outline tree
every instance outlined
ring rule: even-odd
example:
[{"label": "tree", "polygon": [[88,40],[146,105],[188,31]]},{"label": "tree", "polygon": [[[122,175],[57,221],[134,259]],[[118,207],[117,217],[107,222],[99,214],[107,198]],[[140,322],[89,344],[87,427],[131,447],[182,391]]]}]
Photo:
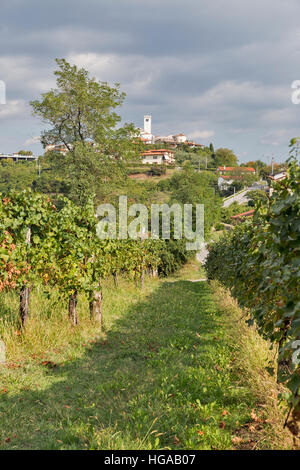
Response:
[{"label": "tree", "polygon": [[27,156],[31,156],[34,154],[32,153],[34,152],[25,150],[21,150],[17,153],[20,155]]},{"label": "tree", "polygon": [[242,187],[249,186],[250,186],[254,183],[257,178],[255,175],[247,171],[245,171],[243,167],[235,167],[230,173],[230,175],[234,181],[240,182]]},{"label": "tree", "polygon": [[267,165],[266,163],[261,161],[262,160],[256,160],[254,161],[248,161],[247,163],[243,163],[239,166],[242,167],[251,167],[255,169],[258,176],[259,175],[260,175],[262,170],[267,167]]},{"label": "tree", "polygon": [[70,189],[70,197],[78,203],[84,203],[92,193],[96,193],[100,199],[107,190],[108,184],[120,179],[124,172],[124,163],[137,157],[139,148],[134,139],[137,135],[137,131],[132,124],[126,124],[122,127],[116,128],[122,119],[114,110],[124,102],[125,94],[120,92],[118,83],[112,87],[89,76],[88,72],[82,68],[78,69],[75,65],[71,65],[64,59],[57,59],[58,70],[54,72],[57,79],[57,88],[43,94],[40,100],[32,101],[33,114],[41,118],[51,128],[42,132],[41,141],[44,147],[51,144],[64,144],[67,150],[66,156],[56,152],[48,152],[47,158],[52,169],[56,170],[58,175],[63,176]]},{"label": "tree", "polygon": [[238,164],[238,160],[236,156],[232,150],[225,148],[218,148],[216,152],[216,162],[217,166],[237,166]]},{"label": "tree", "polygon": [[212,165],[213,167],[217,167],[217,162],[216,155],[214,147],[212,143],[210,143],[209,148],[209,150],[211,155]]},{"label": "tree", "polygon": [[267,196],[266,191],[262,190],[252,190],[254,191],[250,191],[247,193],[248,205],[254,207],[256,206],[258,202],[262,201],[264,204],[267,200]]},{"label": "tree", "polygon": [[214,166],[213,156],[209,147],[195,148],[191,149],[187,147],[187,149],[183,150],[176,150],[175,155],[176,162],[181,165],[186,161],[190,161],[195,168],[204,170],[207,166],[209,168]]},{"label": "tree", "polygon": [[273,165],[266,165],[262,168],[260,170],[260,175],[263,179],[267,179],[272,173],[272,169],[274,173],[274,174],[278,173],[282,171],[286,171],[286,164],[282,163],[281,164],[274,162],[273,167],[271,166]]},{"label": "tree", "polygon": [[37,166],[35,162],[15,162],[11,159],[9,160],[2,160],[0,167],[0,192],[4,193],[4,194],[12,190],[21,191],[32,186],[34,180],[38,178]]},{"label": "tree", "polygon": [[180,204],[191,204],[195,206],[197,204],[204,204],[205,215],[204,222],[205,236],[208,237],[211,227],[219,220],[220,214],[221,198],[216,194],[217,178],[213,172],[196,172],[188,161],[181,172],[174,173],[168,182],[171,195],[170,203],[176,202]]}]

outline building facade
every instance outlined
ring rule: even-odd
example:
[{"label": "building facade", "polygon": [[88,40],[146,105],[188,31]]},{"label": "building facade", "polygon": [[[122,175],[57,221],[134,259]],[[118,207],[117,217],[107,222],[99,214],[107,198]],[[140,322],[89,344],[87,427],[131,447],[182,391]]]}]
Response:
[{"label": "building facade", "polygon": [[173,150],[165,149],[155,149],[153,150],[148,150],[141,154],[143,164],[171,164],[175,162],[175,158],[174,156],[175,152]]}]

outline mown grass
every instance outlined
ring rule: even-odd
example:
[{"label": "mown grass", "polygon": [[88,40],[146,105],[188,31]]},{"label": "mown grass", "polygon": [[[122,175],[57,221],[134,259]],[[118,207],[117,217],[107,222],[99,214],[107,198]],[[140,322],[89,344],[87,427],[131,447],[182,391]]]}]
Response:
[{"label": "mown grass", "polygon": [[[16,306],[16,299],[2,299],[2,317],[6,318],[6,334],[2,326],[1,335],[5,335],[8,348],[8,367],[0,367],[0,447],[4,449],[228,449],[236,447],[235,438],[253,419],[253,413],[264,400],[255,394],[245,365],[236,366],[238,337],[229,336],[233,331],[228,320],[228,309],[222,309],[214,296],[214,289],[205,282],[191,282],[183,279],[201,278],[196,263],[191,263],[179,275],[167,280],[149,279],[143,293],[131,284],[121,280],[119,289],[107,284],[105,291],[105,323],[102,333],[88,318],[84,298],[80,303],[81,325],[76,329],[67,324],[65,307],[54,294],[52,299],[46,300],[41,292],[34,293],[32,315],[24,339],[15,333],[15,327],[11,315]],[[269,441],[263,440],[263,446],[269,446]]]},{"label": "mown grass", "polygon": [[[261,418],[252,419],[250,424],[239,429],[237,434],[240,440],[240,447],[247,446],[250,441],[255,448],[284,449],[294,449],[293,437],[284,425],[288,410],[285,402],[281,402],[278,398],[280,393],[286,391],[283,386],[279,386],[275,380],[277,364],[277,349],[270,349],[270,343],[264,340],[259,334],[255,325],[249,326],[246,321],[248,317],[247,312],[241,310],[228,291],[216,281],[211,281],[210,286],[215,302],[223,314],[227,332],[227,339],[233,346],[233,362],[235,369],[239,373],[240,383],[246,383],[257,404],[255,405]],[[267,370],[270,365],[275,369],[275,376],[270,375]]]}]

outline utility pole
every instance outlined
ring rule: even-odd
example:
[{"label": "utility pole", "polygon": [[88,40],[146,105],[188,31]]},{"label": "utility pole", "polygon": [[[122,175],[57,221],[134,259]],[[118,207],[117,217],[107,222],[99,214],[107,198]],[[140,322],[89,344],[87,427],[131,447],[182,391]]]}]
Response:
[{"label": "utility pole", "polygon": [[37,158],[36,162],[38,171],[38,175],[40,178],[41,172],[41,168],[39,160]]},{"label": "utility pole", "polygon": [[274,174],[274,158],[272,155],[272,162],[271,160],[272,170],[272,177]]}]

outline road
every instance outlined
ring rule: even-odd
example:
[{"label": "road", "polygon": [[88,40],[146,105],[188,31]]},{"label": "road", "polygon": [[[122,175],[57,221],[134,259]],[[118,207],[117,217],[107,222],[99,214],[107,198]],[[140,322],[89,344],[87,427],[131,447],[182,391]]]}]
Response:
[{"label": "road", "polygon": [[225,199],[223,203],[223,207],[227,207],[230,206],[235,200],[239,204],[247,203],[248,200],[246,194],[250,191],[261,189],[262,187],[261,185],[257,184],[258,185],[254,185],[240,192],[235,195]]}]

